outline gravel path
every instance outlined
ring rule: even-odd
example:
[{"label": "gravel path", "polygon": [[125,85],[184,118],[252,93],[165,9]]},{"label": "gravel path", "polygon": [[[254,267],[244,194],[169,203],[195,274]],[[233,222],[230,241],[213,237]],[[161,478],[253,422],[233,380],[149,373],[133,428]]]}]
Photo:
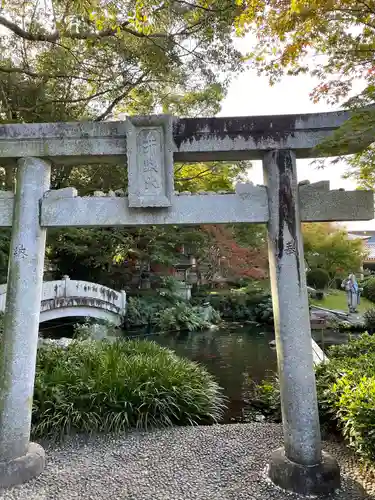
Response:
[{"label": "gravel path", "polygon": [[[44,473],[38,478],[24,485],[0,493],[0,500],[70,500],[74,499],[91,500],[248,500],[296,500],[303,497],[281,491],[267,481],[265,471],[270,451],[282,444],[281,426],[272,424],[252,423],[250,424],[222,425],[207,427],[190,427],[159,430],[147,433],[133,433],[118,437],[72,438],[59,447],[51,445],[46,447],[48,462]],[[342,445],[335,443],[326,443],[325,449],[335,455],[341,462],[343,474],[343,489],[334,496],[338,500],[375,500],[375,494],[353,478],[360,475],[352,458]]]}]

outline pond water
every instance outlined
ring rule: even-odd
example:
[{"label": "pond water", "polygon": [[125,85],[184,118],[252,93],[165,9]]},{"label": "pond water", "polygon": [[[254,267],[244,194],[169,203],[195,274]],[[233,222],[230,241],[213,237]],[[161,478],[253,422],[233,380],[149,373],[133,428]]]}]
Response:
[{"label": "pond water", "polygon": [[242,419],[246,403],[246,389],[249,385],[249,379],[259,382],[273,375],[277,368],[276,357],[276,351],[269,346],[269,342],[275,338],[273,332],[269,332],[252,327],[236,325],[231,325],[224,328],[200,332],[184,333],[177,335],[152,335],[146,337],[155,341],[159,344],[173,350],[179,355],[197,362],[205,366],[224,390],[225,394],[229,400],[227,413],[225,417],[226,421]]},{"label": "pond water", "polygon": [[[222,388],[229,401],[227,414],[225,416],[225,421],[237,421],[243,419],[249,392],[249,379],[257,383],[273,376],[277,369],[277,363],[276,350],[270,346],[270,342],[275,339],[273,331],[261,330],[248,325],[230,324],[221,329],[187,333],[164,335],[151,335],[142,338],[151,339],[164,346],[173,350],[179,355],[200,363],[205,366],[214,377]],[[348,342],[348,332],[318,331],[311,332],[314,340],[324,349],[330,345]]]},{"label": "pond water", "polygon": [[[277,369],[276,351],[269,344],[275,337],[273,332],[247,325],[235,324],[229,324],[219,329],[198,332],[158,335],[140,335],[138,331],[131,335],[154,341],[173,350],[179,355],[200,363],[205,366],[214,377],[222,388],[229,401],[225,421],[242,420],[247,403],[246,399],[248,392],[250,379],[255,382],[259,382],[272,376]],[[313,331],[313,336],[319,345],[324,348],[337,343],[348,342],[348,333]],[[50,325],[42,331],[45,336],[57,338],[64,336],[71,337],[73,332],[73,323],[59,326]]]}]

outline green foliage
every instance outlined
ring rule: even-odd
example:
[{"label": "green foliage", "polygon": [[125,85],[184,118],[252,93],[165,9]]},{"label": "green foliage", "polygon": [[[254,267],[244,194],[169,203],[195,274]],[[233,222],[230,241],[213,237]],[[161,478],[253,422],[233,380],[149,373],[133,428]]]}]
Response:
[{"label": "green foliage", "polygon": [[373,302],[375,302],[375,277],[370,277],[361,283],[363,290],[362,295],[369,300]]},{"label": "green foliage", "polygon": [[257,322],[263,324],[270,325],[274,325],[273,307],[272,298],[270,295],[265,295],[262,300],[258,303],[254,309],[255,316],[254,317]]},{"label": "green foliage", "polygon": [[349,239],[346,231],[339,229],[332,224],[326,223],[317,223],[313,224],[303,224],[303,235],[305,259],[310,269],[324,269],[328,274],[331,281],[338,277],[343,277],[350,273],[359,271],[363,260],[366,254],[362,240],[358,239]]},{"label": "green foliage", "polygon": [[220,419],[224,408],[224,401],[220,389],[209,373],[202,367],[186,359],[179,358],[173,352],[147,341],[119,341],[112,343],[93,341],[74,341],[67,349],[49,345],[38,349],[33,410],[33,434],[38,437],[61,436],[75,432],[93,433],[98,432],[117,432],[132,428],[147,428],[159,426],[202,424],[215,422]]},{"label": "green foliage", "polygon": [[234,321],[256,321],[265,324],[271,324],[273,321],[272,300],[269,292],[259,287],[246,288],[237,290],[231,290],[227,293],[223,294],[216,294],[212,293],[208,296],[210,304],[219,312],[222,318]]},{"label": "green foliage", "polygon": [[2,228],[0,231],[0,279],[1,283],[7,283],[8,265],[8,257],[10,249],[11,231],[7,228]]},{"label": "green foliage", "polygon": [[74,325],[74,338],[78,340],[97,340],[114,339],[119,336],[119,330],[114,324],[104,321],[99,322],[97,319],[86,318],[85,322]]},{"label": "green foliage", "polygon": [[[129,114],[146,113],[161,109],[163,113],[180,114],[215,113],[219,111],[219,104],[225,93],[228,78],[241,67],[240,54],[234,48],[231,32],[234,13],[230,2],[222,1],[219,9],[202,9],[193,4],[189,7],[167,1],[153,9],[152,2],[130,3],[122,0],[103,5],[95,1],[79,2],[63,0],[53,4],[34,2],[24,9],[17,0],[5,2],[0,21],[4,31],[1,43],[3,57],[1,67],[2,115],[7,120],[40,121],[67,121],[74,118],[91,118],[99,121],[125,113]],[[185,46],[193,38],[196,45],[191,51]],[[134,14],[139,8],[142,12],[140,23]]]},{"label": "green foliage", "polygon": [[371,331],[371,332],[375,330],[375,308],[371,308],[371,309],[366,310],[363,316],[364,317],[365,327],[367,331]]},{"label": "green foliage", "polygon": [[353,377],[350,373],[338,379],[336,383],[332,388],[334,399],[334,407],[336,410],[336,417],[340,424],[343,434],[351,448],[355,450],[358,454],[371,460],[375,460],[375,376]]},{"label": "green foliage", "polygon": [[[177,116],[209,116],[217,113],[231,78],[243,65],[241,54],[234,48],[232,26],[235,14],[232,1],[221,0],[213,9],[171,1],[156,6],[151,2],[107,2],[62,0],[58,2],[29,2],[23,5],[14,0],[4,2],[0,23],[2,29],[0,73],[0,121],[8,123],[50,122],[121,119],[126,115],[158,113],[170,113]],[[207,243],[198,229],[149,227],[137,229],[72,229],[48,231],[47,255],[59,279],[64,273],[77,279],[93,281],[117,288],[137,286],[134,282],[134,262],[140,263],[140,268],[148,268],[149,262],[172,266],[178,261],[177,247],[188,240],[197,256],[207,255]],[[75,186],[82,196],[91,194],[96,190],[127,190],[127,170],[121,161],[118,165],[64,165],[52,166],[52,188]],[[177,189],[190,191],[232,189],[235,180],[243,179],[250,162],[175,164],[175,184]],[[6,281],[8,248],[4,230],[5,253],[0,237],[0,273]],[[0,168],[0,187],[10,189],[14,181],[14,169],[8,168],[9,175]]]},{"label": "green foliage", "polygon": [[[316,367],[316,380],[321,424],[330,429],[338,429],[342,434],[350,447],[359,455],[367,459],[375,461],[375,376],[374,372],[375,360],[375,337],[364,333],[359,339],[350,339],[348,344],[331,346],[328,353],[329,362],[323,363]],[[279,386],[277,380],[264,382],[257,389],[256,396],[272,414],[278,415],[280,410],[279,402],[280,398]]]},{"label": "green foliage", "polygon": [[176,304],[176,300],[171,301],[169,295],[163,296],[159,294],[156,294],[145,297],[129,297],[127,305],[127,312],[125,320],[128,328],[135,328],[148,325],[156,325],[157,323],[160,312],[169,308]]},{"label": "green foliage", "polygon": [[143,326],[152,325],[155,331],[160,330],[165,332],[172,331],[195,331],[209,328],[210,324],[217,323],[220,319],[220,314],[211,307],[192,306],[189,302],[184,301],[172,294],[165,293],[165,294],[150,295],[146,297],[130,297],[128,301],[126,320],[127,328],[138,328]]},{"label": "green foliage", "polygon": [[312,287],[316,289],[324,289],[328,286],[330,279],[328,272],[323,269],[317,268],[309,271],[308,272],[306,276],[308,286]]},{"label": "green foliage", "polygon": [[197,307],[193,307],[185,303],[181,302],[172,307],[168,308],[162,311],[158,314],[156,324],[159,329],[164,332],[171,331],[179,331],[183,330],[192,331],[207,329],[210,325],[209,321],[206,321],[201,311]]},{"label": "green foliage", "polygon": [[[352,0],[333,0],[329,2],[322,0],[295,0],[288,2],[281,0],[259,0],[247,3],[241,11],[236,23],[238,32],[243,34],[250,30],[256,31],[256,44],[248,54],[249,61],[258,71],[269,76],[272,84],[285,74],[294,75],[309,73],[319,82],[310,94],[314,102],[324,99],[330,103],[342,106],[343,102],[349,95],[353,96],[344,104],[352,110],[352,118],[317,149],[316,158],[324,153],[343,159],[340,155],[344,155],[349,152],[359,152],[353,156],[345,157],[350,166],[348,175],[353,176],[360,186],[373,189],[375,180],[375,149],[373,140],[375,127],[375,112],[373,106],[375,95],[374,49],[375,45],[375,9],[372,1]],[[357,84],[360,80],[362,90],[358,93]]]},{"label": "green foliage", "polygon": [[281,406],[279,386],[279,382],[277,377],[274,377],[269,380],[263,381],[259,384],[252,383],[251,400],[251,406],[255,406],[262,409],[262,413],[274,422],[281,422],[282,415],[281,414]]},{"label": "green foliage", "polygon": [[375,356],[375,336],[364,334],[358,338],[354,339],[350,339],[347,344],[334,345],[329,348],[329,355],[330,359],[344,361],[348,360],[351,362],[356,358],[360,358],[366,355]]}]

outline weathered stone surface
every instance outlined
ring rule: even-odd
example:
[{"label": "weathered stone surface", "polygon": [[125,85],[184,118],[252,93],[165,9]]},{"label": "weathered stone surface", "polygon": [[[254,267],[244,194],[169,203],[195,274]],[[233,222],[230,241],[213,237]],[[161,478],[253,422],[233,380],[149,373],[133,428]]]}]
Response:
[{"label": "weathered stone surface", "polygon": [[10,227],[12,224],[13,211],[14,203],[14,197],[13,193],[6,191],[2,192],[7,194],[0,197],[0,227]]},{"label": "weathered stone surface", "polygon": [[289,460],[302,465],[315,465],[321,460],[321,440],[313,361],[309,311],[304,262],[303,244],[298,203],[295,155],[289,151],[270,151],[263,159],[264,176],[268,194],[270,218],[268,224],[268,242],[275,328],[276,345],[278,360],[285,448],[286,455]]},{"label": "weathered stone surface", "polygon": [[45,465],[45,453],[43,448],[39,445],[35,443],[29,443],[25,455],[5,462],[0,462],[0,488],[9,488],[9,487],[22,484],[38,476],[43,472]]},{"label": "weathered stone surface", "polygon": [[163,224],[171,224],[178,225],[189,224],[250,222],[259,223],[268,221],[267,193],[265,187],[255,187],[251,195],[238,196],[233,194],[201,195],[181,194],[174,197],[171,208],[148,209],[144,208],[129,208],[126,198],[117,197],[111,198],[78,197],[73,199],[43,200],[41,211],[41,224],[46,227],[89,226],[133,226]]},{"label": "weathered stone surface", "polygon": [[275,484],[285,490],[301,494],[307,496],[326,496],[335,493],[340,487],[340,470],[337,461],[327,453],[322,452],[322,460],[316,465],[308,466],[299,464],[292,462],[285,456],[284,449],[280,448],[272,454],[269,466],[269,477]]},{"label": "weathered stone surface", "polygon": [[310,306],[310,313],[312,329],[332,329],[365,330],[365,323],[363,317],[359,314],[349,314],[343,311],[325,309],[318,306]]},{"label": "weathered stone surface", "polygon": [[[80,280],[71,280],[67,277],[63,278],[65,279],[43,282],[40,310],[39,322],[42,323],[54,319],[73,316],[82,317],[93,317],[106,320],[117,325],[121,324],[126,312],[126,291],[118,292],[102,285]],[[6,289],[7,285],[0,285],[0,312],[4,312],[6,303]]]},{"label": "weathered stone surface", "polygon": [[[350,116],[348,112],[337,112],[300,115],[280,115],[272,116],[197,118],[173,119],[174,159],[180,161],[203,161],[214,160],[219,161],[245,159],[260,159],[263,153],[271,149],[294,149],[298,157],[308,157],[313,154],[312,149],[346,121]],[[125,162],[127,154],[126,133],[127,127],[126,122],[81,122],[77,123],[53,123],[0,125],[0,158],[4,158],[4,164],[13,158],[32,157],[52,158],[55,163],[82,165],[89,163],[114,163]],[[353,151],[361,145],[357,143],[352,146]]]},{"label": "weathered stone surface", "polygon": [[329,190],[329,181],[323,181],[313,184],[299,185],[299,201],[301,213],[301,220],[306,222],[319,221],[340,221],[363,220],[372,220],[374,217],[374,195],[372,191],[355,191]]},{"label": "weathered stone surface", "polygon": [[77,195],[77,189],[73,187],[68,187],[64,188],[55,190],[50,190],[46,192],[43,198],[45,199],[50,198],[48,199],[54,198],[52,199],[69,198],[76,197]]},{"label": "weathered stone surface", "polygon": [[46,231],[39,224],[39,202],[49,188],[50,178],[50,165],[41,159],[26,158],[18,161],[15,201],[17,207],[13,215],[13,227],[9,260],[8,283],[0,365],[2,371],[1,375],[0,440],[0,461],[7,462],[25,455],[29,445],[38,335],[40,302],[42,289]]},{"label": "weathered stone surface", "polygon": [[[348,112],[336,112],[299,115],[287,115],[217,118],[175,119],[174,124],[174,138],[177,149],[174,157],[180,161],[201,161],[251,159],[261,159],[266,150],[279,149],[287,149],[294,150],[299,158],[308,157],[319,153],[312,151],[322,140],[331,135],[333,131],[344,123],[350,116]],[[351,148],[359,147],[358,143]]]},{"label": "weathered stone surface", "polygon": [[328,361],[328,358],[323,351],[315,341],[313,338],[311,339],[312,345],[313,362],[315,366],[316,366],[322,363],[323,362]]},{"label": "weathered stone surface", "polygon": [[126,122],[127,130],[127,142],[129,207],[135,208],[144,207],[170,207],[174,189],[173,153],[174,147],[172,135],[172,122],[170,116],[159,115],[161,116],[135,117],[129,117]]},{"label": "weathered stone surface", "polygon": [[14,193],[11,191],[0,191],[0,199],[13,199],[14,197]]},{"label": "weathered stone surface", "polygon": [[126,131],[125,122],[77,122],[73,123],[40,123],[16,125],[10,124],[0,126],[0,158],[12,158],[28,157],[53,158],[54,163],[58,163],[82,165],[92,162],[102,163],[125,160],[126,156]]},{"label": "weathered stone surface", "polygon": [[[166,224],[173,224],[236,223],[240,222],[255,223],[264,223],[268,221],[267,191],[265,186],[254,186],[250,184],[241,184],[236,186],[236,194],[230,194],[226,192],[215,194],[196,195],[189,192],[175,193],[171,207],[156,211],[151,209],[130,209],[126,199],[119,197],[105,197],[104,193],[95,197],[78,197],[70,199],[60,199],[48,198],[42,201],[41,212],[41,222],[44,227],[89,226],[124,226]],[[373,193],[368,191],[341,192],[337,191],[325,191],[315,190],[312,184],[311,190],[305,188],[300,196],[300,209],[303,222],[346,220],[371,220],[374,215]]]}]

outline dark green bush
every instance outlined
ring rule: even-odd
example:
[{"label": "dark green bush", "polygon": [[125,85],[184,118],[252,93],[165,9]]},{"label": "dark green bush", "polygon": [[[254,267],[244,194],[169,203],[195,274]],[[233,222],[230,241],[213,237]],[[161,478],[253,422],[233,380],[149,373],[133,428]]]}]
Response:
[{"label": "dark green bush", "polygon": [[128,302],[126,321],[126,328],[138,328],[148,325],[152,325],[155,330],[168,331],[179,331],[183,330],[192,331],[201,330],[209,327],[211,323],[215,323],[219,321],[220,317],[219,313],[213,310],[207,315],[207,309],[203,309],[200,305],[194,306],[190,303],[175,297],[167,295],[151,296],[147,298],[131,297]]},{"label": "dark green bush", "polygon": [[[321,364],[316,368],[317,391],[319,404],[320,420],[324,427],[339,430],[351,448],[358,454],[367,459],[375,461],[375,337],[365,334],[357,339],[351,339],[348,344],[331,347],[328,352],[329,362]],[[258,386],[256,396],[270,410],[277,414],[280,410],[279,400],[280,402],[279,386],[276,379],[272,382],[267,381]]]},{"label": "dark green bush", "polygon": [[334,289],[342,290],[341,286],[342,284],[343,278],[341,277],[336,277],[333,282],[331,286],[331,288],[336,288]]},{"label": "dark green bush", "polygon": [[132,428],[145,428],[157,426],[183,425],[211,423],[220,419],[224,408],[223,397],[220,389],[210,374],[203,368],[197,364],[179,357],[169,350],[149,341],[121,341],[112,342],[75,341],[67,348],[46,345],[38,350],[33,409],[33,434],[39,437],[64,435],[73,432],[114,432]]},{"label": "dark green bush", "polygon": [[264,296],[254,309],[254,319],[259,323],[270,325],[273,325],[273,309],[272,300],[271,296]]},{"label": "dark green bush", "polygon": [[327,288],[328,285],[330,280],[328,272],[325,270],[320,268],[316,268],[311,270],[307,272],[306,278],[307,282],[307,285],[316,289],[323,289]]},{"label": "dark green bush", "polygon": [[166,297],[154,294],[146,297],[129,297],[127,305],[127,311],[125,319],[127,328],[138,328],[149,324],[156,325],[159,312],[170,307],[176,303],[176,301],[172,302],[168,296]]},{"label": "dark green bush", "polygon": [[254,288],[255,289],[233,290],[225,294],[211,294],[209,297],[209,302],[216,310],[220,312],[221,317],[228,320],[237,321],[256,321],[260,323],[270,323],[273,321],[272,304],[270,294],[262,289]]},{"label": "dark green bush", "polygon": [[367,331],[373,332],[375,329],[375,308],[373,308],[366,310],[363,316],[364,316],[365,327]]},{"label": "dark green bush", "polygon": [[375,302],[375,277],[372,276],[360,282],[363,289],[362,295],[369,300],[373,302]]},{"label": "dark green bush", "polygon": [[180,303],[175,306],[165,309],[158,314],[156,325],[161,331],[183,331],[181,330],[194,331],[201,330],[209,328],[211,322],[216,322],[219,318],[217,314],[214,314],[214,311],[208,311],[207,316],[205,313],[200,307],[193,307],[189,304],[184,303]]}]

